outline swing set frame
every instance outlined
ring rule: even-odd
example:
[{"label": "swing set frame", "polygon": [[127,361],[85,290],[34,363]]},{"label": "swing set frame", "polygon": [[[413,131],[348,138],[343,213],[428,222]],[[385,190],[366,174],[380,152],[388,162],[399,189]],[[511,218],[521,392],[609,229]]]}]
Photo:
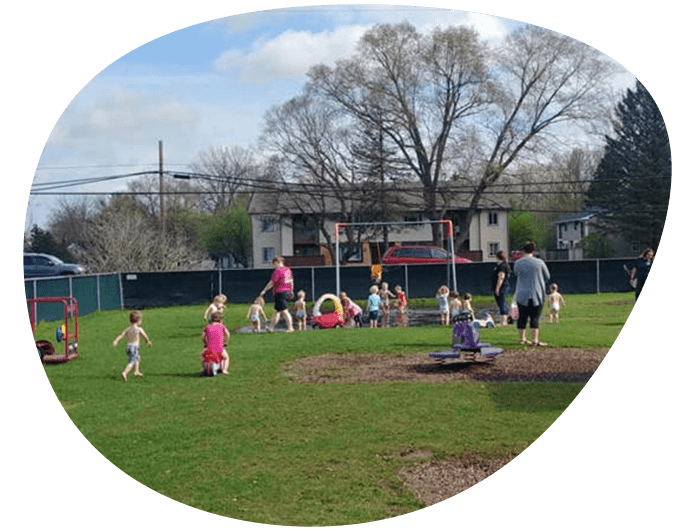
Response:
[{"label": "swing set frame", "polygon": [[441,224],[444,229],[444,236],[448,238],[450,249],[450,259],[449,263],[451,266],[453,291],[457,291],[457,284],[455,263],[454,244],[454,230],[453,221],[446,219],[440,220],[413,221],[387,222],[339,222],[335,223],[335,275],[336,293],[340,294],[340,239],[341,229],[351,226],[384,226],[397,227],[411,225],[421,225],[422,223]]}]

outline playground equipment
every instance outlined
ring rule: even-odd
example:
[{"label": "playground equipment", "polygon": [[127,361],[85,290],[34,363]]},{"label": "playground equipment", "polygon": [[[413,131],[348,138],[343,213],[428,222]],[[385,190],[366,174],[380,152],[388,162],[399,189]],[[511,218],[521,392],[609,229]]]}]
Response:
[{"label": "playground equipment", "polygon": [[213,377],[217,375],[221,369],[222,356],[221,352],[208,348],[206,348],[203,353],[203,376]]},{"label": "playground equipment", "polygon": [[[76,298],[69,296],[63,297],[42,297],[27,299],[32,330],[35,335],[35,328],[37,317],[37,305],[43,303],[60,303],[63,305],[64,317],[64,323],[56,328],[56,343],[64,343],[64,348],[63,353],[58,353],[53,343],[47,340],[36,340],[36,348],[43,363],[55,363],[66,362],[75,358],[78,356],[78,304]],[[70,321],[73,320],[73,329],[70,328]]]},{"label": "playground equipment", "polygon": [[479,332],[480,326],[478,321],[473,321],[469,311],[463,311],[461,315],[453,317],[452,348],[448,350],[436,351],[429,353],[429,356],[442,362],[448,359],[461,359],[468,362],[484,360],[491,360],[505,351],[502,348],[496,347],[488,343],[479,342],[480,338]]},{"label": "playground equipment", "polygon": [[[313,328],[318,328],[322,329],[329,328],[335,328],[344,326],[345,322],[343,309],[339,299],[336,295],[329,293],[321,295],[316,302],[313,309],[313,314],[311,321]],[[320,308],[323,302],[328,299],[332,300],[334,303],[334,311],[329,313],[323,314],[321,313]]]}]

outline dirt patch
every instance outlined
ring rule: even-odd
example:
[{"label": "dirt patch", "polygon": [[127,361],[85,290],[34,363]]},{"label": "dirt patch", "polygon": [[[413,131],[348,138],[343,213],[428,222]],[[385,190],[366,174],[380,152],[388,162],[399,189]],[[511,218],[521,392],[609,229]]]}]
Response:
[{"label": "dirt patch", "polygon": [[[284,366],[285,375],[296,381],[307,383],[413,381],[445,382],[450,381],[530,381],[587,382],[604,358],[608,349],[553,348],[545,347],[510,350],[490,361],[484,362],[449,362],[441,363],[429,357],[427,353],[410,353],[402,355],[380,354],[359,355],[343,354],[332,354],[295,360]],[[404,467],[400,472],[404,480],[404,487],[415,495],[420,501],[429,506],[453,496],[469,488],[500,469],[514,458],[515,454],[501,457],[466,454],[450,461],[433,461],[426,450],[408,450],[401,453],[402,457],[417,462]]]},{"label": "dirt patch", "polygon": [[294,360],[284,366],[284,372],[292,380],[308,383],[401,381],[427,381],[434,382],[457,381],[534,381],[587,382],[601,362],[609,349],[552,348],[545,347],[510,350],[490,361],[474,362],[457,361],[441,363],[429,357],[427,353],[410,353],[402,355],[380,354],[357,355],[349,354],[331,354]]},{"label": "dirt patch", "polygon": [[404,478],[404,487],[411,492],[428,507],[460,493],[476,484],[505,466],[514,456],[499,458],[469,455],[455,460],[440,462],[425,462],[402,470],[401,473]]}]

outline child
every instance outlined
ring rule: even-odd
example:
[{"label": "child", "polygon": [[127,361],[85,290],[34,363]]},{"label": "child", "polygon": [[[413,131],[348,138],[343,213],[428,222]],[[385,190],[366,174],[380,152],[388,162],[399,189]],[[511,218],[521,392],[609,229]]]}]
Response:
[{"label": "child", "polygon": [[439,311],[441,318],[441,324],[445,326],[445,325],[449,325],[449,321],[450,313],[448,299],[449,294],[449,290],[447,286],[443,285],[437,290],[436,297],[438,303]]},{"label": "child", "polygon": [[464,295],[463,310],[469,311],[473,320],[475,319],[474,316],[474,311],[472,305],[472,297],[471,293],[467,292]]},{"label": "child", "polygon": [[407,327],[407,300],[406,295],[401,286],[397,285],[394,289],[397,298],[398,320],[403,327]]},{"label": "child", "polygon": [[340,292],[340,298],[347,324],[347,326],[354,327],[361,327],[361,321],[362,311],[361,307],[354,302],[347,296],[346,292]]},{"label": "child", "polygon": [[126,353],[128,357],[128,362],[121,374],[123,380],[127,381],[127,376],[134,366],[134,376],[140,376],[144,375],[140,371],[140,358],[139,349],[140,337],[143,337],[150,347],[152,343],[141,326],[142,316],[141,311],[132,311],[129,318],[131,325],[122,331],[113,341],[114,348],[125,335],[128,341],[126,348]]},{"label": "child", "polygon": [[260,316],[261,314],[266,322],[267,317],[264,311],[264,298],[258,296],[250,306],[248,310],[246,318],[250,319],[254,334],[255,333],[261,333],[261,323]]},{"label": "child", "polygon": [[565,306],[565,302],[562,296],[558,291],[558,287],[556,283],[550,284],[550,293],[547,299],[547,302],[549,306],[549,322],[559,322],[559,313],[561,306]]},{"label": "child", "polygon": [[383,314],[382,319],[383,324],[385,327],[389,327],[390,301],[389,300],[390,297],[395,297],[395,295],[389,291],[389,286],[387,282],[382,282],[381,287],[379,293],[381,300],[381,306]]},{"label": "child", "polygon": [[459,292],[453,291],[450,296],[450,300],[449,304],[450,308],[450,314],[452,318],[462,313],[462,309],[463,305],[459,298]]},{"label": "child", "polygon": [[305,291],[299,290],[297,293],[297,299],[294,305],[294,308],[298,325],[298,331],[305,331],[307,328],[307,314],[305,298]]},{"label": "child", "polygon": [[367,301],[367,309],[369,314],[370,328],[377,328],[378,324],[379,311],[381,303],[380,295],[378,294],[379,290],[377,285],[373,285],[370,289],[370,294]]},{"label": "child", "polygon": [[201,361],[204,371],[205,362],[205,358],[209,358],[210,352],[215,352],[217,357],[221,354],[221,372],[228,375],[229,360],[229,356],[225,346],[230,338],[230,334],[227,328],[222,324],[223,315],[219,312],[213,312],[211,315],[211,323],[204,328],[201,337],[205,347],[201,354]]},{"label": "child", "polygon": [[223,294],[219,294],[215,296],[211,304],[207,308],[204,313],[203,319],[211,324],[211,314],[215,312],[223,313],[225,310],[225,304],[227,301],[227,297]]}]

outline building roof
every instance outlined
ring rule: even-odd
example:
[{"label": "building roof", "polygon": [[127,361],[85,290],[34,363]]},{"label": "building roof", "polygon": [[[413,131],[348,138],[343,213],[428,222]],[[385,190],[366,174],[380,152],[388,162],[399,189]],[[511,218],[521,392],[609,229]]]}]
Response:
[{"label": "building roof", "polygon": [[552,223],[555,225],[562,223],[568,223],[578,221],[584,221],[588,220],[597,215],[597,211],[586,211],[579,213],[575,213],[561,217]]},{"label": "building roof", "polygon": [[[419,212],[424,210],[422,187],[414,182],[389,186],[385,188],[364,186],[354,188],[351,194],[344,190],[339,198],[336,193],[322,186],[298,184],[281,184],[279,190],[270,190],[253,193],[248,208],[249,214],[281,214],[326,213],[354,212],[365,203],[374,201],[374,194],[382,194],[380,201],[390,202],[397,205],[398,209],[413,212]],[[437,193],[439,205],[449,210],[463,210],[468,208],[472,195],[469,191],[461,192],[461,185],[447,184],[439,187]],[[511,206],[504,197],[485,193],[478,207],[483,210],[510,210]],[[342,201],[346,207],[342,210]]]}]

